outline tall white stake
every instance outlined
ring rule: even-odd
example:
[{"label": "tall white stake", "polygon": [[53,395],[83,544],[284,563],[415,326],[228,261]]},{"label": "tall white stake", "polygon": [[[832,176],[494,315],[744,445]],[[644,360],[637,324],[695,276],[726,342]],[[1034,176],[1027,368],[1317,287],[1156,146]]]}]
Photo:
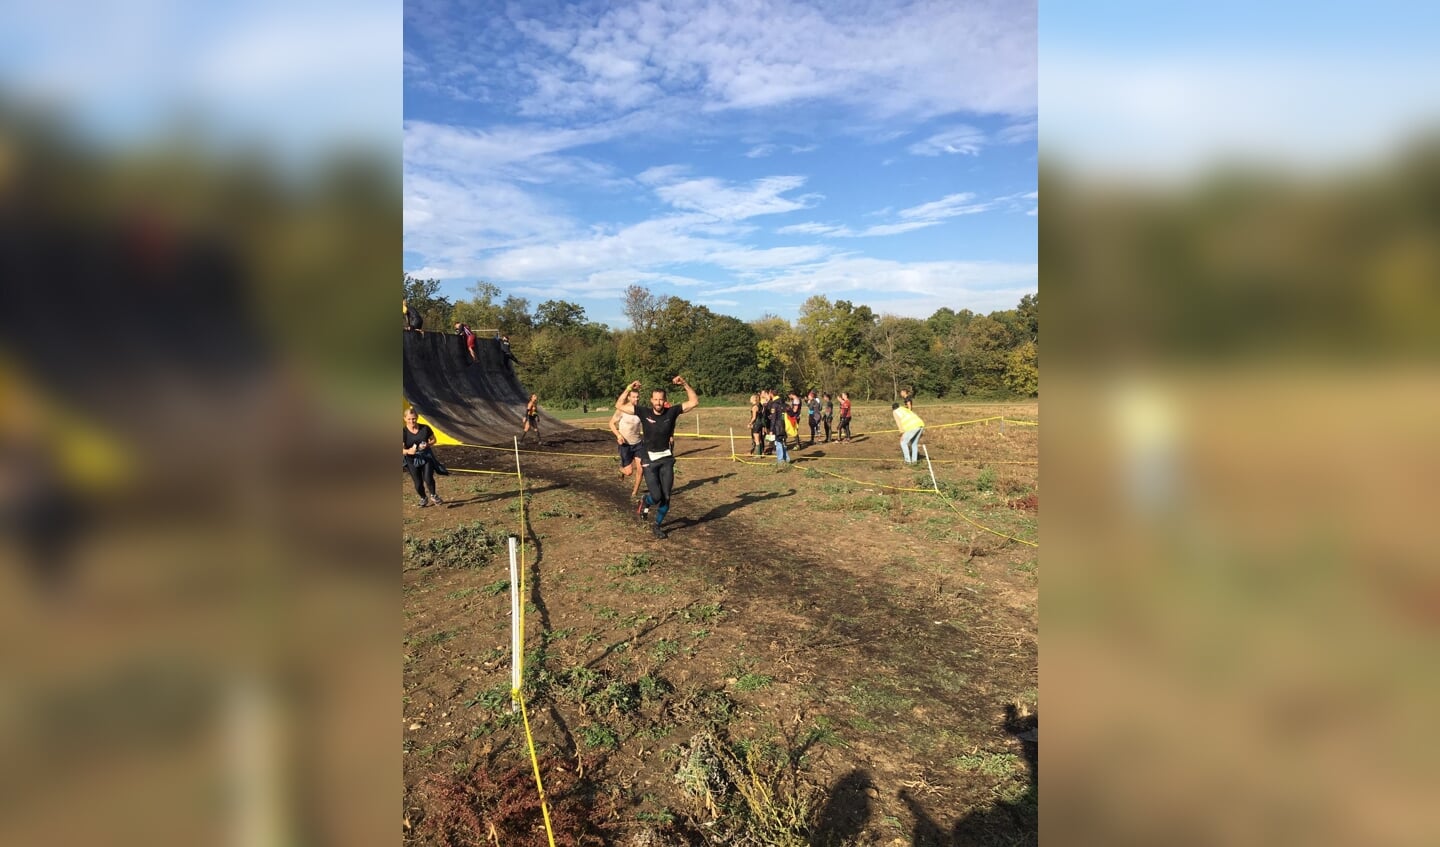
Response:
[{"label": "tall white stake", "polygon": [[512,636],[511,640],[512,662],[512,713],[517,712],[519,708],[518,698],[521,685],[523,669],[523,636],[520,620],[520,590],[517,548],[517,538],[513,535],[509,537],[511,614],[512,618]]},{"label": "tall white stake", "polygon": [[928,453],[928,446],[922,444],[921,448],[924,453],[927,462],[927,466],[932,480],[932,485],[937,494],[940,492],[933,470],[933,466]]}]

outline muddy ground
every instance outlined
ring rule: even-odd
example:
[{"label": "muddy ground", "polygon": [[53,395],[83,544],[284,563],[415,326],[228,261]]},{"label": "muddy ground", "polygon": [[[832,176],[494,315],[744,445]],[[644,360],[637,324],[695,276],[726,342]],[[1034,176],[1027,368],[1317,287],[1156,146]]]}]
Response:
[{"label": "muddy ground", "polygon": [[[470,447],[440,448],[441,458],[457,472],[439,481],[445,505],[418,509],[408,478],[403,479],[405,839],[410,844],[545,844],[522,726],[510,709],[508,560],[502,536],[523,532],[527,545],[527,707],[558,844],[1037,844],[1037,634],[1038,550],[1019,541],[1038,542],[1038,427],[992,422],[942,426],[996,415],[1036,422],[1038,406],[921,405],[916,409],[929,423],[925,438],[943,496],[911,489],[932,487],[927,470],[902,466],[888,405],[857,408],[854,443],[802,446],[789,467],[731,452],[729,438],[678,437],[675,495],[664,540],[655,540],[634,512],[630,480],[621,478],[603,413],[573,422],[586,428],[553,435],[521,455],[526,495],[523,527],[516,477],[462,473],[460,469],[514,471],[514,453]],[[697,409],[703,435],[743,432],[746,409]],[[694,433],[694,418],[686,415],[678,432]]]}]

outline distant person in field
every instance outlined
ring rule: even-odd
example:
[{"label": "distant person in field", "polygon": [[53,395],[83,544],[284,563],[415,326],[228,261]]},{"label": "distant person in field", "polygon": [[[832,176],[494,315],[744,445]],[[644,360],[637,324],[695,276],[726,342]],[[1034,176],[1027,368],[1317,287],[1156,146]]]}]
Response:
[{"label": "distant person in field", "polygon": [[423,334],[423,318],[417,310],[413,310],[408,307],[408,301],[402,299],[402,314],[404,318],[405,326],[405,331],[416,331]]},{"label": "distant person in field", "polygon": [[902,433],[900,443],[903,459],[908,466],[918,463],[918,442],[923,434],[925,425],[923,420],[915,413],[897,402],[892,404],[892,415]]},{"label": "distant person in field", "polygon": [[[787,435],[793,434],[794,440],[793,449],[799,449],[801,445],[800,440],[800,430],[803,404],[798,394],[791,392],[788,397],[787,410],[786,415],[788,420]],[[792,446],[787,443],[787,447]]]},{"label": "distant person in field", "polygon": [[839,396],[841,401],[840,406],[840,412],[839,427],[838,431],[839,439],[842,443],[848,443],[852,440],[851,429],[851,422],[852,408],[851,401],[847,392],[841,392]]},{"label": "distant person in field", "polygon": [[760,455],[765,455],[765,452],[776,439],[771,437],[776,433],[770,428],[775,420],[775,391],[768,389],[760,389]]},{"label": "distant person in field", "polygon": [[542,447],[544,443],[539,431],[538,420],[538,394],[531,393],[524,414],[524,427],[520,435],[520,440],[524,441],[526,436],[533,431],[537,441]]},{"label": "distant person in field", "polygon": [[[632,499],[638,498],[638,491],[643,475],[641,456],[642,429],[639,415],[627,414],[617,409],[610,420],[609,427],[617,440],[621,476],[633,476]],[[639,403],[640,391],[630,391],[626,400],[632,407]]]},{"label": "distant person in field", "polygon": [[501,334],[498,339],[505,362],[512,362],[516,365],[523,365],[512,353],[510,341],[507,335]]},{"label": "distant person in field", "polygon": [[655,506],[656,517],[650,528],[655,539],[663,539],[667,536],[661,526],[669,509],[674,480],[673,436],[678,416],[699,406],[699,398],[692,386],[682,376],[678,375],[671,380],[673,384],[684,387],[688,399],[679,406],[666,406],[666,393],[664,388],[652,388],[648,408],[640,408],[630,400],[631,393],[640,391],[640,381],[635,381],[617,398],[616,409],[622,413],[638,415],[641,421],[644,458],[648,460],[644,472],[648,491],[642,503],[644,507]]},{"label": "distant person in field", "polygon": [[476,337],[472,330],[464,322],[456,322],[454,325],[455,330],[463,340],[472,363],[478,360],[476,352]]},{"label": "distant person in field", "polygon": [[811,389],[808,393],[806,403],[810,436],[809,447],[814,445],[817,431],[820,427],[821,421],[822,404],[815,390]]},{"label": "distant person in field", "polygon": [[829,443],[831,439],[831,435],[834,412],[834,406],[831,394],[824,392],[822,406],[822,420],[824,431],[824,443]]},{"label": "distant person in field", "polygon": [[902,388],[900,391],[900,404],[913,411],[913,390]]},{"label": "distant person in field", "polygon": [[751,452],[756,455],[763,455],[764,443],[763,439],[764,429],[763,418],[761,410],[761,394],[752,394],[749,398],[750,415],[751,415],[749,423],[752,442]]},{"label": "distant person in field", "polygon": [[766,437],[767,442],[773,443],[777,464],[784,464],[789,462],[787,443],[787,432],[786,428],[787,410],[785,401],[781,399],[778,392],[772,392],[769,407],[770,414],[769,425],[769,433]]},{"label": "distant person in field", "polygon": [[437,443],[433,431],[428,425],[418,423],[418,415],[412,407],[403,412],[403,446],[402,453],[406,468],[410,474],[419,500],[418,506],[422,508],[445,502],[436,492],[435,476],[437,472],[446,472],[436,459],[431,448]]}]

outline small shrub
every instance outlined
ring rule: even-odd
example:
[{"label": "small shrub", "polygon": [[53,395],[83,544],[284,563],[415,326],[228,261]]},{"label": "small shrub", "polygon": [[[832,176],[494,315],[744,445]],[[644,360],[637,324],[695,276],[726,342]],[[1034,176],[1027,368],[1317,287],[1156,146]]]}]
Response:
[{"label": "small shrub", "polygon": [[1010,753],[980,753],[963,755],[951,760],[951,764],[962,770],[996,777],[1007,776],[1013,773],[1019,761],[1018,757]]},{"label": "small shrub", "polygon": [[618,746],[619,739],[614,731],[602,724],[590,724],[581,728],[581,737],[587,747],[596,748],[612,748]]},{"label": "small shrub", "polygon": [[608,566],[608,570],[612,573],[625,576],[635,576],[643,574],[649,571],[652,561],[648,555],[643,553],[627,554],[621,564]]},{"label": "small shrub", "polygon": [[991,492],[995,490],[996,473],[993,468],[987,467],[983,467],[977,477],[975,485],[977,491],[984,492]]},{"label": "small shrub", "polygon": [[673,687],[664,678],[651,674],[641,676],[636,685],[639,696],[643,702],[648,702],[661,700],[667,694],[673,691]]},{"label": "small shrub", "polygon": [[693,622],[710,623],[725,614],[719,603],[708,603],[682,610],[680,616],[685,622]]},{"label": "small shrub", "polygon": [[587,698],[587,702],[597,714],[627,713],[632,711],[638,706],[639,698],[633,685],[616,680],[611,680],[604,687]]},{"label": "small shrub", "polygon": [[660,639],[652,650],[652,655],[657,663],[662,663],[675,656],[680,652],[680,646],[674,639]]},{"label": "small shrub", "polygon": [[473,567],[484,564],[503,549],[506,536],[489,532],[480,522],[473,522],[455,528],[445,533],[426,539],[421,539],[410,536],[404,537],[404,557],[416,566]]},{"label": "small shrub", "polygon": [[769,686],[773,680],[771,676],[748,672],[737,678],[735,685],[736,689],[740,691],[752,691],[762,689]]}]

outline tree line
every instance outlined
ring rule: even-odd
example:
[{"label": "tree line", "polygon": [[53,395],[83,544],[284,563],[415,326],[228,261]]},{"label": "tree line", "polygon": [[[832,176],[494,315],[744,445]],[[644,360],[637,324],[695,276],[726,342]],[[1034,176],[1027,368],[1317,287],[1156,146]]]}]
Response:
[{"label": "tree line", "polygon": [[935,398],[988,400],[1038,396],[1038,295],[1024,295],[1016,307],[983,315],[944,307],[924,319],[875,314],[869,307],[816,295],[805,301],[795,322],[771,315],[746,322],[674,296],[658,295],[639,285],[627,288],[622,309],[632,327],[622,331],[588,320],[582,306],[563,300],[548,300],[531,309],[528,299],[504,295],[496,285],[481,281],[471,288],[472,297],[453,301],[439,294],[439,280],[417,278],[404,275],[404,297],[423,317],[426,328],[449,331],[457,320],[477,330],[504,330],[523,365],[517,369],[522,382],[555,407],[606,403],[631,379],[657,384],[682,371],[703,395],[747,395],[763,385],[788,390],[848,391],[856,399],[895,398],[903,386]]}]

